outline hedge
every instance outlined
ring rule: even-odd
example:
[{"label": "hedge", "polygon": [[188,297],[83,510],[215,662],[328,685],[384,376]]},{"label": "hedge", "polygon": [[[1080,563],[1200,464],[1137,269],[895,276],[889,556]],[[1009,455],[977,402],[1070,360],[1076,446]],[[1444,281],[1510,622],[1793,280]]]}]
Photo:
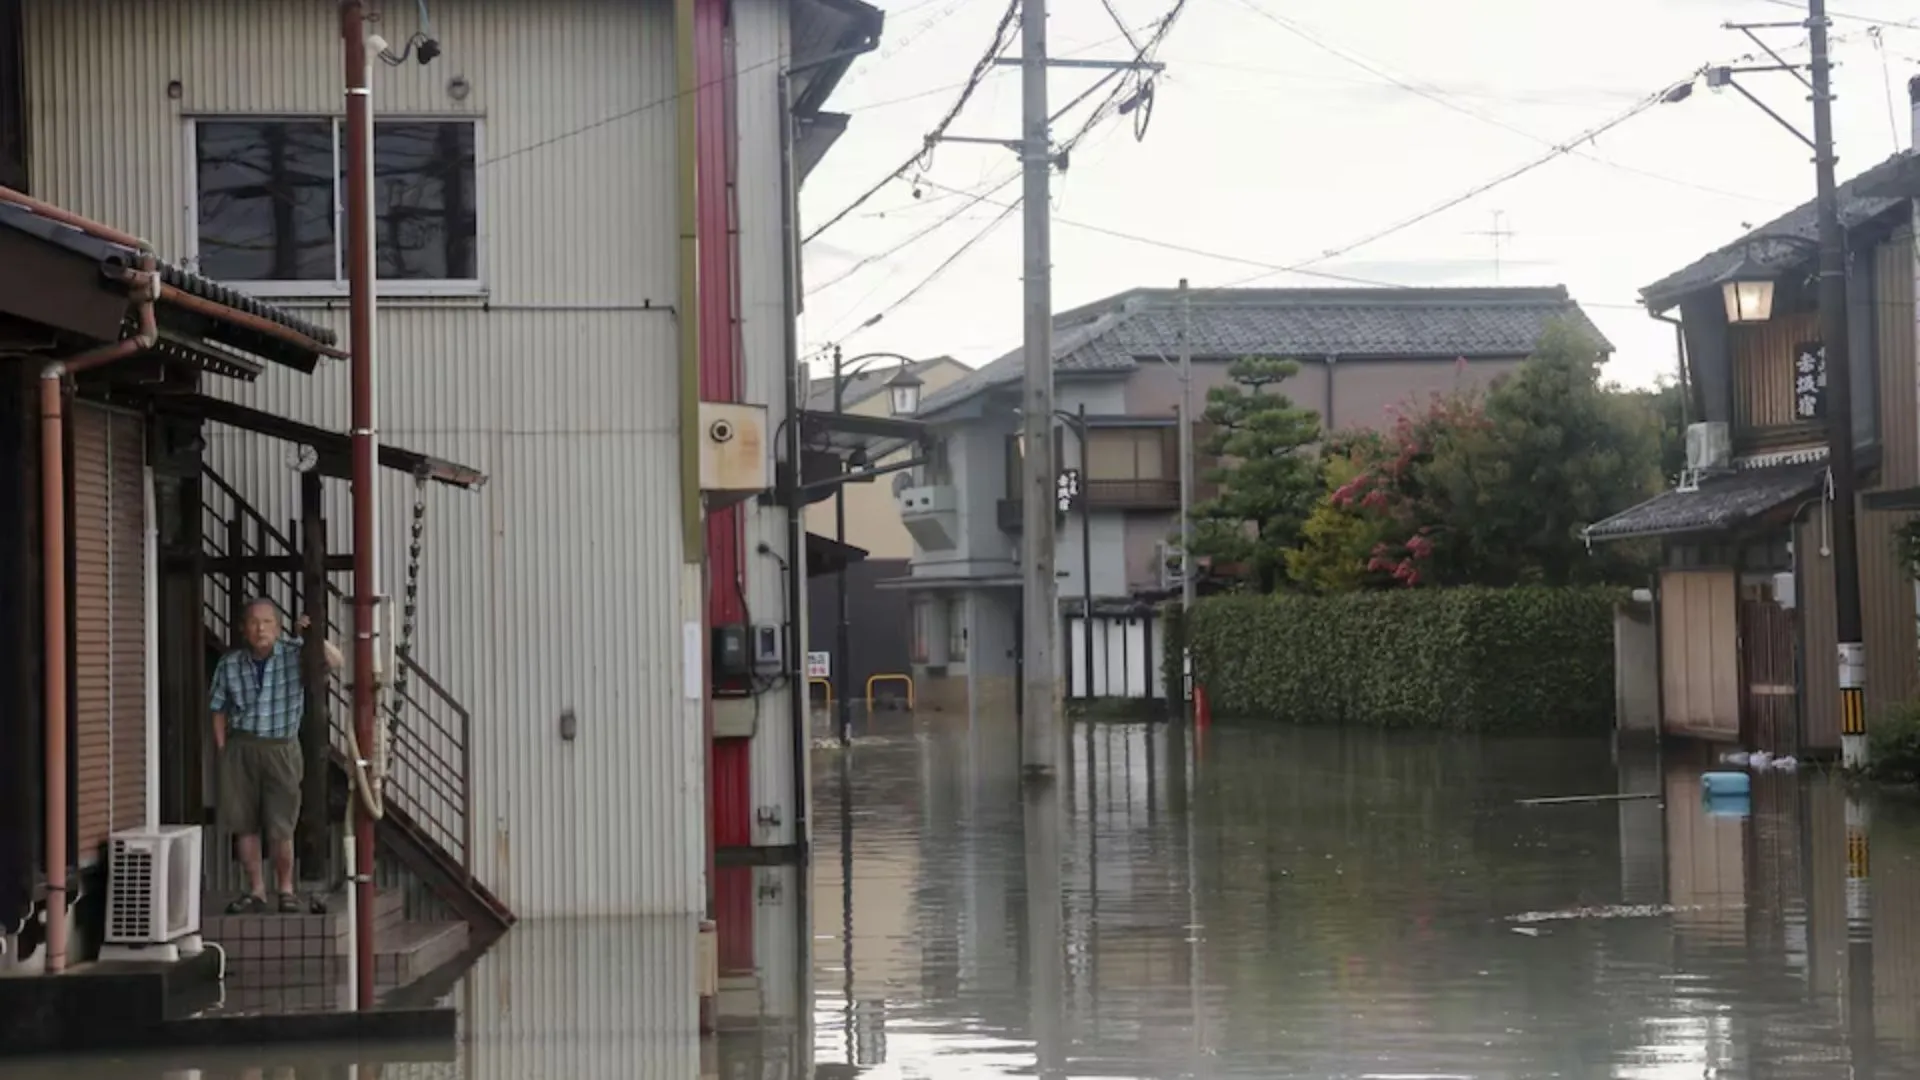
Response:
[{"label": "hedge", "polygon": [[1285,595],[1212,597],[1199,602],[1183,630],[1191,634],[1197,671],[1216,715],[1268,717],[1299,723],[1485,732],[1603,733],[1611,729],[1614,711],[1612,619],[1619,589],[1511,588],[1410,589],[1313,597]]}]

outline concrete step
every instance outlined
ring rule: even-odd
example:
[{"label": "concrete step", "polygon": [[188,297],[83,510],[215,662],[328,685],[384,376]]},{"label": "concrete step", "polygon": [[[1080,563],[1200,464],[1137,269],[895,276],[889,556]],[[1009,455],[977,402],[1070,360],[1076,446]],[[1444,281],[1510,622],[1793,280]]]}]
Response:
[{"label": "concrete step", "polygon": [[[406,922],[377,931],[374,960],[376,986],[384,989],[405,986],[465,952],[468,940],[467,925],[462,922]],[[349,959],[344,951],[337,955],[315,956],[302,955],[256,956],[230,963],[227,981],[229,990],[274,990],[316,999],[337,991],[346,985]]]},{"label": "concrete step", "polygon": [[[343,892],[324,897],[326,913],[283,914],[272,912],[238,915],[225,915],[225,908],[235,897],[231,894],[208,896],[203,904],[202,937],[223,947],[231,963],[260,959],[315,959],[346,955],[350,929],[347,900]],[[377,935],[391,930],[404,922],[404,894],[396,888],[376,892],[374,923]]]}]

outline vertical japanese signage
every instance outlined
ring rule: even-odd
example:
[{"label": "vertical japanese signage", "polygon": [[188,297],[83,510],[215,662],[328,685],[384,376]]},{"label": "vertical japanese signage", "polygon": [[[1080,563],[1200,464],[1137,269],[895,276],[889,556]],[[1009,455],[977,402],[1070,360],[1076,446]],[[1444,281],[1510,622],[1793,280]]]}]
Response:
[{"label": "vertical japanese signage", "polygon": [[1824,420],[1826,405],[1827,369],[1824,346],[1821,342],[1806,342],[1795,347],[1793,362],[1793,414],[1796,421]]}]

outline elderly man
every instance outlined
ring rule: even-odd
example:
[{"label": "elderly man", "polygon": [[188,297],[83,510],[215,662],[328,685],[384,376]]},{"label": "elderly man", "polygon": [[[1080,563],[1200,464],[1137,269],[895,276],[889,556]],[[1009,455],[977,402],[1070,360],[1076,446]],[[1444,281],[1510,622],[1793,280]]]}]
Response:
[{"label": "elderly man", "polygon": [[[215,745],[219,754],[218,818],[235,836],[251,890],[228,906],[229,915],[264,911],[268,906],[263,880],[262,838],[270,844],[275,877],[277,910],[287,914],[302,910],[293,889],[293,837],[300,811],[304,766],[299,735],[305,704],[300,638],[283,635],[278,610],[270,600],[258,599],[246,605],[244,627],[246,646],[224,655],[214,670],[209,700]],[[327,663],[335,671],[343,665],[342,653],[331,641],[322,641]],[[308,624],[303,616],[296,629],[304,630]]]}]

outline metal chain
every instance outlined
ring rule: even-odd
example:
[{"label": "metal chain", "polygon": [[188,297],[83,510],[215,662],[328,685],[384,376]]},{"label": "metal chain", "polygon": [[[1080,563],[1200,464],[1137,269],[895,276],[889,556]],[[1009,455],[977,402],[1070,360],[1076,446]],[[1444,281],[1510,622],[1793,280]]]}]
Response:
[{"label": "metal chain", "polygon": [[402,608],[402,621],[396,653],[391,712],[397,723],[406,694],[412,645],[417,622],[419,583],[423,550],[426,478],[417,475],[411,525]]}]

